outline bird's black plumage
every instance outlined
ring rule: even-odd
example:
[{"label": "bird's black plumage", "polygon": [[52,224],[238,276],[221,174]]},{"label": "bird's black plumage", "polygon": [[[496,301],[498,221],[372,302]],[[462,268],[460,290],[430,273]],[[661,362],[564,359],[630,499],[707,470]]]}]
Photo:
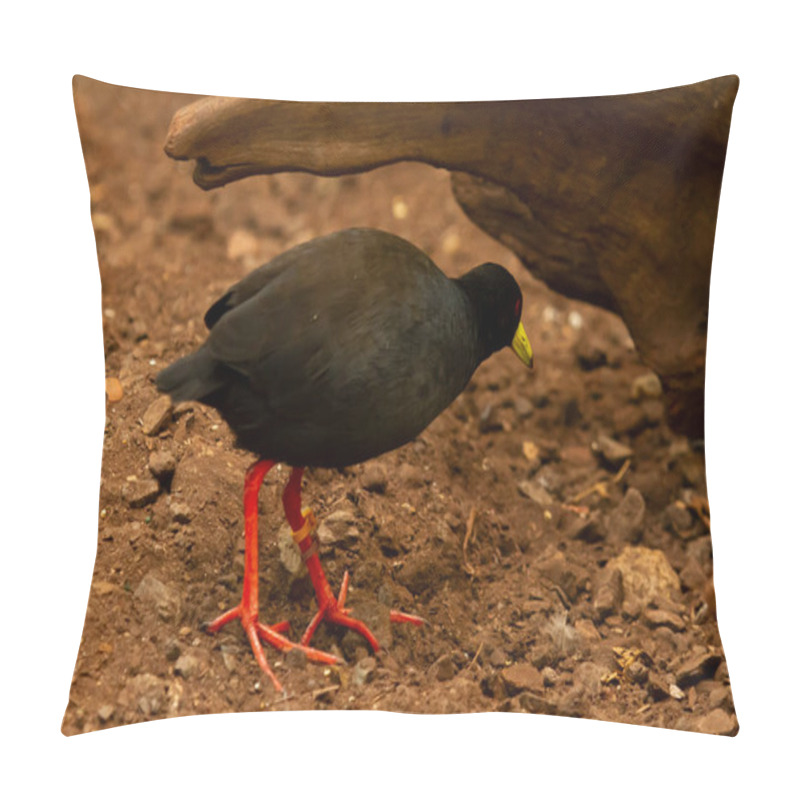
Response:
[{"label": "bird's black plumage", "polygon": [[423,252],[399,237],[373,229],[350,229],[319,238],[287,251],[245,277],[210,308],[205,317],[210,337],[197,351],[178,360],[157,376],[157,387],[177,401],[198,400],[217,408],[236,435],[239,445],[262,457],[296,466],[343,466],[363,461],[404,444],[417,435],[462,391],[480,362],[513,340],[521,314],[521,292],[514,278],[499,264],[483,264],[458,279],[448,279]]}]

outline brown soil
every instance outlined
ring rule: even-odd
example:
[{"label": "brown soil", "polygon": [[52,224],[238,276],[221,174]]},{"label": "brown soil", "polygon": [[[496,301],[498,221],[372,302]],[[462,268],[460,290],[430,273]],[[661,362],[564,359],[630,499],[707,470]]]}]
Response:
[{"label": "brown soil", "polygon": [[[161,151],[169,119],[191,97],[130,90],[79,82],[76,101],[88,172],[102,281],[107,378],[119,380],[123,397],[107,404],[97,558],[83,635],[63,727],[67,734],[164,717],[244,710],[349,708],[425,712],[501,710],[557,714],[729,734],[738,730],[715,617],[702,445],[676,436],[666,427],[656,385],[636,381],[647,375],[619,318],[553,294],[527,274],[513,255],[468,222],[451,196],[447,172],[406,163],[339,180],[292,174],[254,178],[205,194],[191,182],[191,165],[170,161]],[[385,647],[373,657],[361,638],[324,625],[313,645],[342,655],[343,665],[331,668],[267,651],[287,694],[280,696],[256,665],[238,622],[210,637],[201,624],[239,601],[243,563],[242,482],[253,456],[233,448],[231,434],[214,411],[195,403],[171,410],[160,429],[149,435],[157,371],[204,340],[202,315],[211,302],[246,272],[300,241],[348,226],[373,226],[400,234],[422,248],[451,276],[489,259],[506,264],[519,280],[526,298],[523,317],[537,361],[531,374],[507,351],[484,363],[463,395],[412,444],[345,471],[308,470],[303,497],[323,521],[322,561],[334,588],[349,569],[353,613],[369,620]],[[309,579],[289,573],[279,549],[285,469],[271,472],[261,492],[261,608],[264,622],[288,619],[297,639],[316,609]],[[387,624],[389,604],[427,619],[424,628]],[[624,449],[614,453],[603,437],[611,437]]]}]

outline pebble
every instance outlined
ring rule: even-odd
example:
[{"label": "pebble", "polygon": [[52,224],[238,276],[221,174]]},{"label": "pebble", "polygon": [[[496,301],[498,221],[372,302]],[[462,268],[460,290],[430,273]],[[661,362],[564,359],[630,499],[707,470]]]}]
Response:
[{"label": "pebble", "polygon": [[507,690],[509,694],[517,694],[523,691],[538,692],[542,692],[544,688],[544,681],[541,672],[530,664],[523,662],[519,662],[503,669],[500,674]]},{"label": "pebble", "polygon": [[537,482],[526,480],[517,483],[517,490],[525,497],[529,498],[542,507],[548,507],[555,504],[554,497],[542,486]]},{"label": "pebble", "polygon": [[501,421],[497,412],[497,408],[494,404],[489,403],[482,410],[479,417],[479,432],[486,433],[502,430],[503,426]]},{"label": "pebble", "polygon": [[115,403],[120,401],[124,394],[122,385],[119,379],[115,377],[107,377],[105,383],[105,389],[108,400],[111,403]]},{"label": "pebble", "polygon": [[173,453],[168,450],[154,451],[149,456],[148,467],[153,476],[161,483],[168,483],[172,478],[177,467],[177,462]]},{"label": "pebble", "polygon": [[640,685],[645,685],[649,678],[649,671],[645,664],[637,660],[630,664],[626,671],[628,678],[634,683]]},{"label": "pebble", "polygon": [[105,704],[98,708],[97,715],[99,720],[101,724],[105,724],[111,720],[114,717],[115,707],[109,704]]},{"label": "pebble", "polygon": [[684,688],[697,683],[706,678],[713,676],[721,661],[721,656],[711,653],[702,653],[702,654],[691,657],[683,662],[676,673],[676,681],[679,686]]},{"label": "pebble", "polygon": [[696,724],[696,730],[701,733],[732,736],[738,731],[738,724],[734,716],[719,708],[716,708],[699,719]]},{"label": "pebble", "polygon": [[589,543],[596,543],[605,539],[607,534],[604,517],[599,512],[595,511],[584,517],[574,515],[568,521],[565,527],[565,535],[569,538],[580,540]]},{"label": "pebble", "polygon": [[708,699],[709,706],[712,708],[723,708],[724,710],[733,711],[733,701],[731,692],[729,687],[720,685],[714,688],[709,692]]},{"label": "pebble", "polygon": [[514,399],[514,409],[518,418],[522,420],[526,419],[532,416],[534,412],[534,405],[527,397],[519,395]]},{"label": "pebble", "polygon": [[380,463],[374,461],[366,464],[360,476],[360,481],[362,488],[372,493],[383,494],[387,487],[387,477],[385,469]]},{"label": "pebble", "polygon": [[623,598],[645,606],[652,602],[657,602],[659,598],[671,599],[673,594],[677,596],[680,590],[680,580],[663,552],[645,547],[628,545],[616,558],[610,560],[607,565],[607,569],[618,569],[621,573],[623,589]]},{"label": "pebble", "polygon": [[299,546],[294,540],[290,526],[284,523],[279,530],[277,536],[277,542],[279,554],[279,560],[282,565],[291,576],[296,577],[305,571],[301,552]]},{"label": "pebble", "polygon": [[176,662],[180,656],[181,652],[180,646],[177,640],[173,639],[170,639],[165,646],[165,657],[170,662]]},{"label": "pebble", "polygon": [[173,670],[175,674],[188,679],[197,674],[200,664],[199,660],[194,656],[190,654],[184,654],[179,657],[175,663]]},{"label": "pebble", "polygon": [[142,429],[144,434],[148,436],[154,436],[160,432],[165,426],[171,416],[173,405],[169,395],[159,395],[150,405],[144,413],[142,417]]},{"label": "pebble", "polygon": [[435,661],[430,670],[432,676],[438,681],[443,682],[451,680],[455,675],[455,666],[452,658],[449,654],[445,654]]},{"label": "pebble", "polygon": [[606,435],[600,435],[592,444],[592,450],[600,456],[602,460],[614,469],[618,469],[623,465],[625,461],[633,457],[633,452],[631,448],[612,438]]},{"label": "pebble", "polygon": [[664,626],[676,632],[683,632],[686,628],[685,623],[678,614],[660,609],[655,609],[647,608],[642,617],[645,624],[652,628]]},{"label": "pebble", "polygon": [[183,525],[188,524],[191,520],[191,510],[187,503],[176,501],[170,503],[170,511],[173,521]]},{"label": "pebble", "polygon": [[656,398],[662,396],[662,386],[659,378],[653,371],[639,376],[634,379],[631,384],[631,398],[635,401],[645,398]]},{"label": "pebble", "polygon": [[421,470],[409,463],[403,463],[396,469],[396,474],[399,481],[403,484],[410,487],[422,487],[425,483]]},{"label": "pebble", "polygon": [[175,621],[179,616],[181,605],[179,593],[156,577],[153,572],[146,574],[134,592],[134,600],[153,608],[163,621]]},{"label": "pebble", "polygon": [[353,669],[352,676],[352,683],[357,686],[366,684],[372,681],[375,675],[375,671],[377,666],[377,662],[375,658],[370,655],[359,660]]},{"label": "pebble", "polygon": [[574,627],[579,636],[586,641],[600,641],[602,638],[594,625],[589,619],[578,619],[575,623]]},{"label": "pebble", "polygon": [[556,670],[549,666],[545,666],[541,671],[543,682],[544,687],[552,687],[556,685],[557,677]]},{"label": "pebble", "polygon": [[680,687],[675,684],[669,684],[669,695],[676,700],[681,700],[685,698],[685,694]]},{"label": "pebble", "polygon": [[154,502],[160,493],[161,488],[158,482],[153,479],[145,479],[141,480],[126,481],[122,487],[122,499],[128,504],[130,508],[142,508]]},{"label": "pebble", "polygon": [[594,611],[597,618],[601,620],[619,611],[623,598],[622,572],[618,569],[607,566],[601,574],[599,585],[595,594]]},{"label": "pebble", "polygon": [[646,510],[645,500],[640,491],[634,487],[629,487],[622,500],[608,516],[607,528],[611,537],[617,541],[635,543],[642,536]]}]

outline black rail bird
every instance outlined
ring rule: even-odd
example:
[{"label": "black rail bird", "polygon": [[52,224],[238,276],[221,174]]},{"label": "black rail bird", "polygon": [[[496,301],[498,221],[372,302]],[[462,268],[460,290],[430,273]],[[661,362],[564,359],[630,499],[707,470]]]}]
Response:
[{"label": "black rail bird", "polygon": [[[352,617],[345,607],[348,577],[345,573],[339,596],[334,596],[320,565],[313,512],[301,509],[300,485],[304,467],[341,467],[361,462],[403,445],[415,437],[459,395],[480,363],[500,349],[509,345],[525,364],[532,367],[531,349],[521,322],[522,296],[517,282],[504,267],[484,262],[456,280],[446,277],[421,250],[399,237],[373,229],[350,229],[309,241],[283,253],[230,288],[204,315],[210,336],[198,350],[176,361],[157,376],[157,387],[177,402],[195,399],[217,409],[236,435],[238,445],[258,456],[245,479],[245,569],[242,602],[207,626],[213,632],[239,616],[260,666],[281,689],[265,658],[260,639],[284,651],[298,647],[314,660],[332,663],[335,657],[307,646],[322,619],[357,630],[376,651],[379,644],[364,623]],[[257,495],[266,473],[278,461],[293,467],[283,495],[284,512],[302,552],[316,592],[319,609],[298,645],[285,637],[286,623],[269,626],[258,621]],[[391,620],[421,624],[421,618],[393,610]]]}]

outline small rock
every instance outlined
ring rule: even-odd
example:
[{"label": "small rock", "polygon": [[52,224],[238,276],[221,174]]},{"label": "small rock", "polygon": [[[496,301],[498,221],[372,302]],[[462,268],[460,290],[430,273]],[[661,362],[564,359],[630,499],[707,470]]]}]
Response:
[{"label": "small rock", "polygon": [[181,651],[178,641],[174,639],[170,639],[165,646],[165,657],[170,662],[175,662],[180,657]]},{"label": "small rock", "polygon": [[685,623],[678,614],[659,609],[653,609],[649,608],[644,611],[643,620],[648,627],[655,628],[660,626],[664,626],[676,632],[683,632],[686,628]]},{"label": "small rock", "polygon": [[496,407],[493,403],[489,403],[482,410],[479,417],[479,432],[486,433],[502,430],[502,424],[497,413]]},{"label": "small rock", "polygon": [[529,650],[528,655],[528,661],[536,668],[542,669],[549,665],[552,660],[552,651],[550,647],[546,645],[536,645]]},{"label": "small rock", "polygon": [[179,501],[170,503],[170,511],[173,521],[183,525],[188,524],[191,520],[191,510],[188,504]]},{"label": "small rock", "polygon": [[561,450],[561,460],[573,466],[588,466],[594,463],[591,448],[580,445],[566,445]]},{"label": "small rock", "polygon": [[115,710],[114,706],[108,704],[104,704],[98,709],[97,713],[98,719],[101,724],[106,724],[113,718]]},{"label": "small rock", "polygon": [[541,672],[530,664],[523,662],[518,662],[502,670],[500,674],[508,692],[511,695],[517,694],[523,691],[537,692],[542,693],[544,686],[544,682]]},{"label": "small rock", "polygon": [[367,491],[379,494],[383,494],[387,487],[387,476],[384,467],[378,462],[373,461],[366,464],[360,478],[361,486]]},{"label": "small rock", "polygon": [[610,615],[618,612],[621,607],[623,596],[622,574],[619,569],[606,567],[601,575],[600,581],[595,595],[594,610],[597,617],[601,620]]},{"label": "small rock", "polygon": [[455,674],[455,668],[452,657],[447,653],[435,661],[430,670],[433,677],[437,680],[442,682],[451,680]]},{"label": "small rock", "polygon": [[402,463],[397,469],[396,474],[399,481],[406,486],[415,487],[419,487],[424,486],[425,482],[421,472],[418,468],[411,464],[407,463]]},{"label": "small rock", "polygon": [[701,733],[732,736],[738,731],[738,725],[735,716],[726,712],[720,708],[716,708],[698,720],[696,726],[696,730]]},{"label": "small rock", "polygon": [[665,509],[663,518],[665,527],[675,534],[680,535],[692,528],[694,520],[691,513],[684,503],[673,502]]},{"label": "small rock", "polygon": [[655,426],[659,424],[664,417],[665,412],[665,408],[663,403],[657,400],[646,400],[641,405],[642,410],[644,413],[645,421],[648,426]]},{"label": "small rock", "polygon": [[352,678],[353,684],[359,686],[366,684],[372,681],[374,677],[377,664],[376,658],[369,656],[359,660],[353,669]]},{"label": "small rock", "polygon": [[711,708],[722,708],[727,711],[733,711],[733,701],[731,692],[729,687],[720,685],[712,689],[708,695],[708,703]]},{"label": "small rock", "polygon": [[603,666],[589,661],[585,661],[578,664],[575,670],[574,677],[577,686],[584,690],[584,694],[591,697],[597,695],[600,691],[603,685],[602,680],[606,672]]},{"label": "small rock", "polygon": [[663,390],[660,380],[655,373],[650,372],[639,376],[632,381],[631,388],[631,398],[635,401],[645,398],[656,398],[661,396]]},{"label": "small rock", "polygon": [[108,400],[111,403],[119,402],[123,396],[123,388],[119,379],[115,377],[107,377],[105,383],[105,389]]},{"label": "small rock", "polygon": [[154,609],[160,618],[165,621],[172,621],[178,618],[181,606],[180,597],[177,591],[161,581],[151,572],[145,575],[134,593],[134,600]]},{"label": "small rock", "polygon": [[686,688],[691,685],[695,684],[704,679],[714,676],[715,672],[721,661],[721,656],[710,653],[704,653],[691,657],[682,663],[676,673],[676,682],[682,688]]},{"label": "small rock", "polygon": [[681,700],[685,698],[685,694],[680,687],[675,684],[669,684],[669,695],[676,700]]},{"label": "small rock", "polygon": [[152,402],[143,415],[142,420],[142,429],[145,435],[150,436],[154,436],[161,431],[170,419],[173,407],[172,401],[168,395],[161,395]]},{"label": "small rock", "polygon": [[587,619],[577,619],[574,626],[579,636],[587,642],[598,641],[602,638],[593,623]]},{"label": "small rock", "polygon": [[627,668],[626,673],[629,679],[635,684],[644,685],[647,683],[649,676],[649,670],[640,660],[635,661]]},{"label": "small rock", "polygon": [[197,673],[200,663],[196,657],[190,654],[182,654],[177,660],[174,666],[173,670],[175,674],[188,679]]},{"label": "small rock", "polygon": [[636,542],[642,536],[646,510],[645,501],[640,491],[634,487],[630,487],[617,507],[609,514],[607,527],[609,534],[614,540],[624,542]]},{"label": "small rock", "polygon": [[574,516],[566,522],[564,532],[566,537],[586,542],[592,544],[605,540],[607,534],[604,517],[597,511],[593,511],[586,517],[578,516]]},{"label": "small rock", "polygon": [[174,475],[177,465],[175,456],[167,449],[162,451],[153,451],[149,457],[148,466],[150,471],[157,480],[162,483],[169,483]]},{"label": "small rock", "polygon": [[680,580],[662,551],[639,546],[626,546],[618,557],[610,560],[607,565],[607,569],[617,569],[621,572],[623,589],[623,598],[644,606],[661,598],[671,599],[673,594],[677,596],[680,591]]},{"label": "small rock", "polygon": [[707,577],[698,563],[695,559],[690,557],[684,567],[679,574],[683,586],[692,591],[698,591],[702,590],[706,583]]},{"label": "small rock", "polygon": [[518,394],[514,401],[514,409],[517,416],[520,420],[529,418],[534,412],[534,404],[527,398]]},{"label": "small rock", "polygon": [[153,479],[145,479],[141,480],[127,481],[123,484],[122,491],[122,499],[132,508],[142,508],[154,502],[158,498],[161,488],[158,482]]},{"label": "small rock", "polygon": [[612,438],[606,435],[600,435],[592,444],[592,450],[600,456],[602,460],[614,469],[618,469],[623,465],[625,461],[633,457],[633,452],[631,448]]},{"label": "small rock", "polygon": [[279,558],[281,564],[291,576],[296,577],[300,575],[304,572],[304,566],[301,552],[299,546],[294,540],[290,526],[284,523],[278,531],[277,539]]},{"label": "small rock", "polygon": [[548,507],[554,505],[555,501],[551,494],[542,486],[537,482],[525,480],[517,484],[518,491],[524,496],[532,500],[539,505],[543,507]]},{"label": "small rock", "polygon": [[544,687],[552,687],[556,685],[557,677],[556,670],[549,666],[545,666],[541,671],[543,682]]},{"label": "small rock", "polygon": [[574,563],[568,561],[562,552],[557,551],[551,556],[545,558],[536,565],[540,574],[559,586],[571,602],[575,602],[581,589],[585,583],[587,576],[581,567]]}]

